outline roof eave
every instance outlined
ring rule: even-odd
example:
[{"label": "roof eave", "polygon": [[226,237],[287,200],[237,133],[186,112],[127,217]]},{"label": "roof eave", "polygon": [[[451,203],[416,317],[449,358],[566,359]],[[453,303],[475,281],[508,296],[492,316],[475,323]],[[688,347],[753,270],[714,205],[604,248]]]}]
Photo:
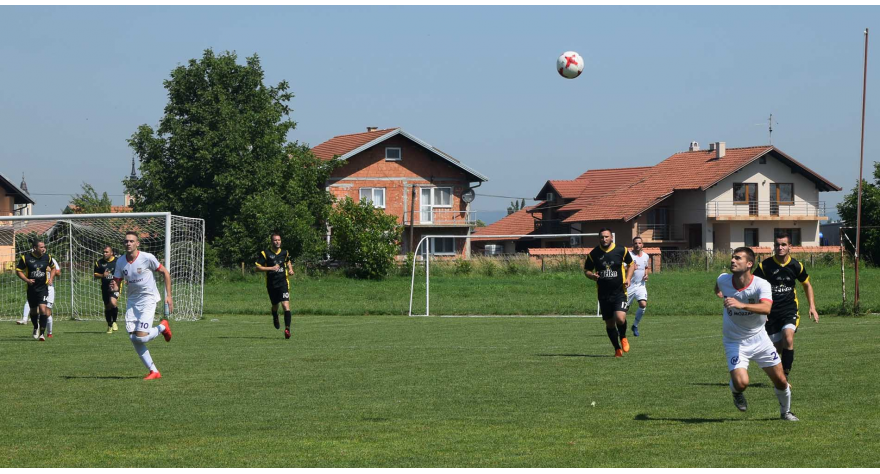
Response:
[{"label": "roof eave", "polygon": [[[27,193],[22,190],[11,181],[7,178],[4,175],[0,174],[0,180],[3,180],[0,183],[4,188],[7,188],[7,193],[11,194],[14,198],[14,204],[35,204],[35,202],[30,198],[28,193]],[[11,188],[11,192],[9,191]]]}]

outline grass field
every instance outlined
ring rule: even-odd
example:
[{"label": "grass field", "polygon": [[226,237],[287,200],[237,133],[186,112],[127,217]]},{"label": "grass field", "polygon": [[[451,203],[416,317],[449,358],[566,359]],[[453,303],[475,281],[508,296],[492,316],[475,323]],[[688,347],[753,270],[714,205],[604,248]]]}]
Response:
[{"label": "grass field", "polygon": [[[743,467],[878,467],[880,389],[876,368],[880,322],[876,317],[825,317],[817,324],[805,321],[798,335],[793,384],[793,411],[804,421],[797,423],[780,422],[776,397],[763,372],[752,366],[748,413],[739,413],[732,404],[720,338],[721,318],[717,311],[711,316],[680,316],[648,313],[627,357],[615,360],[600,320],[593,318],[410,318],[399,316],[295,316],[293,339],[285,341],[266,316],[232,314],[232,296],[210,302],[212,311],[203,321],[174,323],[172,342],[156,339],[148,345],[164,378],[147,383],[140,379],[146,373],[124,334],[105,335],[103,322],[56,322],[56,338],[42,344],[32,340],[28,328],[6,323],[0,325],[0,370],[3,374],[0,467],[552,467],[663,467],[686,466]],[[253,298],[265,307],[263,294]]]}]

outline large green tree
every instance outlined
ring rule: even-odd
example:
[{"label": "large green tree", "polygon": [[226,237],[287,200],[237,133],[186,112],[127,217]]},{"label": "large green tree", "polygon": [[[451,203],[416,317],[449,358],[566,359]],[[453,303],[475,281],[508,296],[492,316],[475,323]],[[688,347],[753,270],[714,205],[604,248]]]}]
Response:
[{"label": "large green tree", "polygon": [[[869,227],[880,226],[880,163],[874,162],[873,182],[863,181],[862,188],[862,215],[861,224],[863,228],[860,241],[861,253],[861,258],[876,265],[880,263],[880,228],[864,228]],[[842,202],[837,205],[837,210],[841,218],[848,226],[855,227],[857,222],[858,194],[857,184],[849,194],[845,196]],[[852,242],[856,242],[855,230],[851,229],[845,232]],[[851,248],[848,244],[846,248]]]},{"label": "large green tree", "polygon": [[336,163],[317,160],[304,145],[287,142],[287,134],[297,126],[289,117],[291,110],[288,103],[294,96],[285,80],[272,87],[264,85],[264,75],[258,55],[246,58],[246,65],[239,64],[235,53],[216,54],[209,48],[202,56],[174,69],[163,85],[168,92],[168,101],[157,130],[147,125],[141,125],[128,142],[140,158],[141,178],[126,182],[127,189],[136,196],[135,211],[169,211],[176,214],[205,219],[207,240],[217,245],[221,260],[227,263],[249,260],[268,240],[268,233],[276,230],[284,233],[286,246],[293,244],[295,258],[304,251],[313,257],[322,253],[321,243],[325,230],[324,224],[332,201],[323,186]]},{"label": "large green tree", "polygon": [[403,226],[399,224],[396,216],[385,213],[382,209],[374,208],[371,202],[364,199],[358,202],[346,197],[338,202],[331,212],[330,220],[333,235],[330,253],[332,257],[345,263],[347,272],[350,276],[369,279],[381,279],[388,275],[394,264],[394,256],[398,253]]}]

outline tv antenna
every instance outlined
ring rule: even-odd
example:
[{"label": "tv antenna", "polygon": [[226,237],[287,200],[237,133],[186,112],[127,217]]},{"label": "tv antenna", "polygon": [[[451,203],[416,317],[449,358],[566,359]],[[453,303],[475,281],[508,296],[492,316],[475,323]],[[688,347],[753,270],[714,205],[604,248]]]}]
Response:
[{"label": "tv antenna", "polygon": [[[768,119],[767,126],[768,124],[768,133],[769,143],[772,147],[772,138],[773,126],[774,124],[778,125],[778,122],[774,122],[773,119],[772,113],[771,113]],[[761,125],[763,125],[762,123],[753,124],[756,126]]]}]

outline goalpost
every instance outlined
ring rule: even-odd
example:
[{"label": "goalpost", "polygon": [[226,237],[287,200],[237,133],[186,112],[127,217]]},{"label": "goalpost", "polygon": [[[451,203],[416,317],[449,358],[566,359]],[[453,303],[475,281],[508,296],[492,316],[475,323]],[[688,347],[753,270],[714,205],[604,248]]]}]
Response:
[{"label": "goalpost", "polygon": [[[414,295],[416,262],[420,255],[420,250],[423,244],[430,239],[439,238],[466,239],[471,239],[478,238],[482,239],[489,238],[526,238],[537,239],[567,237],[598,237],[599,233],[578,233],[576,234],[544,234],[536,235],[530,234],[498,235],[426,235],[421,238],[415,248],[411,284],[411,289],[409,301],[409,316],[413,317],[413,299]],[[416,316],[430,316],[430,267],[431,257],[430,252],[426,252],[425,259],[425,285],[426,305],[425,314]]]},{"label": "goalpost", "polygon": [[[0,217],[0,322],[21,319],[26,299],[25,285],[17,276],[15,267],[22,254],[31,251],[34,239],[44,240],[47,250],[57,261],[61,275],[54,281],[55,295],[53,315],[56,319],[104,320],[100,281],[94,278],[93,269],[96,261],[103,257],[103,248],[110,244],[115,255],[124,257],[123,241],[125,232],[132,231],[139,233],[139,249],[153,254],[171,272],[174,309],[170,317],[175,320],[196,320],[201,318],[203,307],[204,259],[205,228],[203,219],[176,216],[168,212],[153,213],[130,213],[6,216]],[[157,286],[164,294],[164,285],[161,274],[157,274]],[[123,288],[118,303],[120,308],[125,308],[125,292]],[[164,313],[164,304],[157,304],[157,311]]]}]

